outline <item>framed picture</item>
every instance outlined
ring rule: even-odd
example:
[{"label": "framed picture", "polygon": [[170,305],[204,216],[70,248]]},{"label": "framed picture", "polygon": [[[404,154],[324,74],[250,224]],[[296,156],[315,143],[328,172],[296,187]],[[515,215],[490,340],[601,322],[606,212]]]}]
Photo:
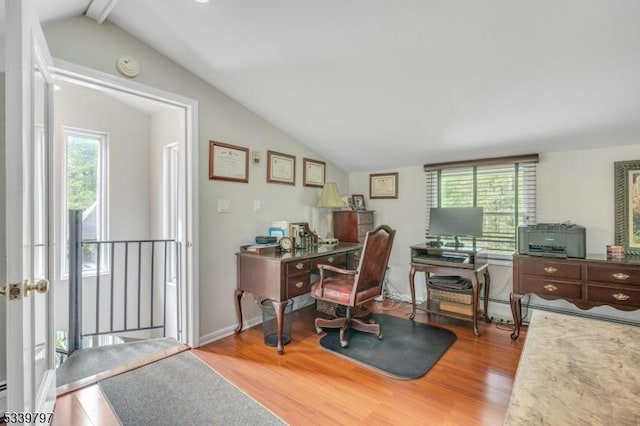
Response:
[{"label": "framed picture", "polygon": [[248,148],[241,147],[214,141],[210,141],[209,148],[209,179],[214,180],[219,180],[248,183],[248,176],[249,170],[248,166],[249,152]]},{"label": "framed picture", "polygon": [[353,197],[348,197],[347,202],[347,204],[350,210],[357,210],[355,204]]},{"label": "framed picture", "polygon": [[267,182],[284,184],[295,185],[295,156],[271,151],[267,151]]},{"label": "framed picture", "polygon": [[365,199],[364,195],[360,194],[353,194],[352,196],[352,200],[353,208],[356,210],[366,210]]},{"label": "framed picture", "polygon": [[370,174],[370,194],[369,198],[373,199],[392,198],[398,199],[398,172],[386,173]]},{"label": "framed picture", "polygon": [[310,159],[306,158],[303,158],[303,185],[311,187],[323,187],[325,180],[325,162]]},{"label": "framed picture", "polygon": [[622,161],[614,163],[615,219],[615,244],[624,246],[626,254],[635,256],[640,255],[640,160],[633,161]]}]

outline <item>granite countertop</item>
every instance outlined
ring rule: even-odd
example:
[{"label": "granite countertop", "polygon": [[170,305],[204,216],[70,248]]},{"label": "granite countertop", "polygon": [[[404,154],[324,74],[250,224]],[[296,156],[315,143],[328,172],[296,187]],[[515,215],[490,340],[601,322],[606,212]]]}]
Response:
[{"label": "granite countertop", "polygon": [[526,336],[524,347],[518,367],[504,425],[640,425],[640,328],[603,321],[540,311],[534,311]]}]

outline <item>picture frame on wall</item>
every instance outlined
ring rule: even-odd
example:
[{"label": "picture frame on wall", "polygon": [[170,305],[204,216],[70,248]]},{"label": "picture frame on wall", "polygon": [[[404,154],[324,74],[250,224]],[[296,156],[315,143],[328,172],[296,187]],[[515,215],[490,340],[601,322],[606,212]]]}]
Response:
[{"label": "picture frame on wall", "polygon": [[249,152],[248,148],[233,145],[215,141],[210,141],[209,146],[209,179],[235,182],[248,183],[249,177],[249,168],[248,166]]},{"label": "picture frame on wall", "polygon": [[369,199],[384,199],[386,198],[393,199],[398,199],[398,175],[397,171],[392,173],[382,173],[370,174],[370,192]]},{"label": "picture frame on wall", "polygon": [[296,160],[295,156],[273,151],[267,151],[267,182],[272,183],[295,185],[295,176],[296,168],[295,166]]},{"label": "picture frame on wall", "polygon": [[352,200],[353,209],[356,210],[366,210],[365,198],[363,194],[353,194],[351,198]]},{"label": "picture frame on wall", "polygon": [[326,174],[326,163],[322,161],[303,158],[303,185],[309,187],[318,187],[322,188],[324,186]]},{"label": "picture frame on wall", "polygon": [[615,244],[625,246],[625,254],[635,256],[640,255],[640,160],[634,160],[632,161],[620,161],[614,163],[615,221]]}]

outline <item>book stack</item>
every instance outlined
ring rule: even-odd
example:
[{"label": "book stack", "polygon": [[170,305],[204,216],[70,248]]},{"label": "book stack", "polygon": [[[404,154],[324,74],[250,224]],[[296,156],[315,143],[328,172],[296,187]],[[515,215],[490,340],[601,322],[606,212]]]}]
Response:
[{"label": "book stack", "polygon": [[429,278],[429,284],[433,287],[435,287],[446,290],[461,291],[468,290],[472,289],[472,285],[469,279],[463,278],[459,276],[449,276],[431,275]]}]

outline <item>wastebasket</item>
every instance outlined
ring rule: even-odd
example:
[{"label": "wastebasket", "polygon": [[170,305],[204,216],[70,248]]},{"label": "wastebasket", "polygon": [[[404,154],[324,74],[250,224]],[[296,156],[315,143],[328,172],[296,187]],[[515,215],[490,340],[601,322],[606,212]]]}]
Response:
[{"label": "wastebasket", "polygon": [[[261,303],[263,318],[263,323],[264,343],[269,346],[277,347],[277,324],[275,310],[272,299],[264,299]],[[283,345],[289,343],[291,339],[293,300],[288,300],[285,306],[283,320],[283,328],[282,343]]]}]

